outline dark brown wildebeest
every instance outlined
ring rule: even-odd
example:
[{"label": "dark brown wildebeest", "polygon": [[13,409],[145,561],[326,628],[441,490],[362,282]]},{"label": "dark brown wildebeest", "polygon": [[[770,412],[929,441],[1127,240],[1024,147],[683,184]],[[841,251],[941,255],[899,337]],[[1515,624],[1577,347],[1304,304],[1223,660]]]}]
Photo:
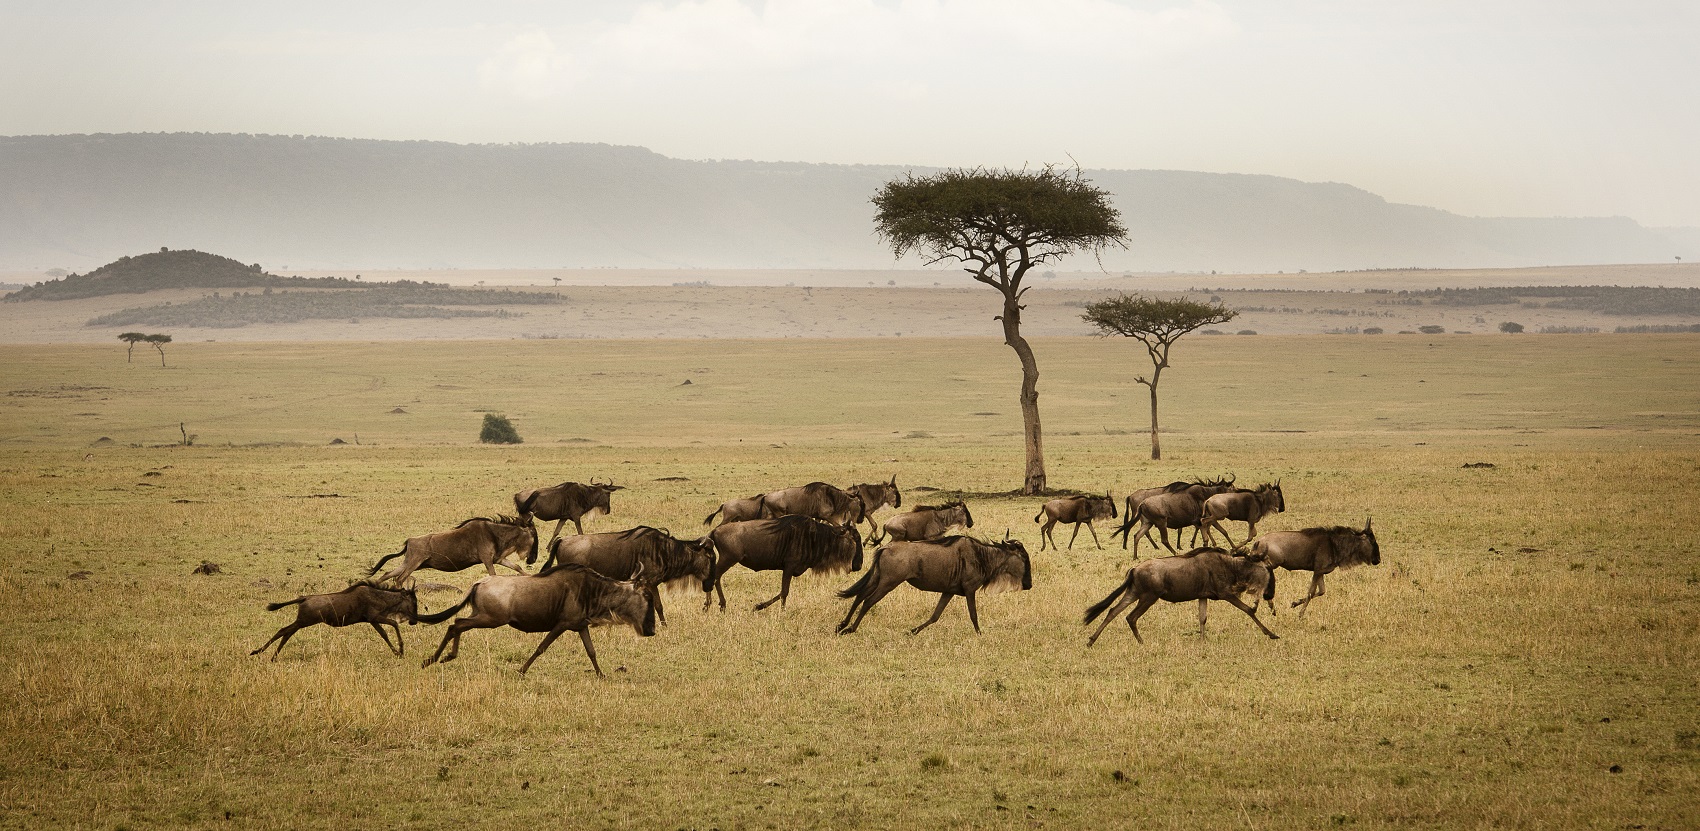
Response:
[{"label": "dark brown wildebeest", "polygon": [[574,482],[566,482],[550,487],[526,490],[514,494],[513,498],[516,509],[521,515],[530,514],[543,521],[557,521],[549,543],[559,537],[565,522],[573,521],[577,534],[583,535],[582,520],[611,513],[610,493],[625,489],[612,483],[599,484],[593,479],[590,485]]},{"label": "dark brown wildebeest", "polygon": [[1231,548],[1238,548],[1221,524],[1225,520],[1243,521],[1249,525],[1247,541],[1256,536],[1256,523],[1266,516],[1285,511],[1284,497],[1279,480],[1273,484],[1262,484],[1251,490],[1237,489],[1233,491],[1212,495],[1202,504],[1199,525],[1207,545],[1215,546],[1212,529],[1221,532]]},{"label": "dark brown wildebeest", "polygon": [[895,516],[885,522],[883,528],[887,541],[910,541],[934,539],[944,536],[950,528],[959,525],[972,529],[974,522],[968,507],[957,499],[937,506],[919,506],[907,513]]},{"label": "dark brown wildebeest", "polygon": [[787,515],[807,516],[838,525],[856,525],[864,519],[863,503],[857,495],[827,483],[817,481],[804,486],[789,488],[765,494],[762,499],[763,517],[775,518]]},{"label": "dark brown wildebeest", "polygon": [[548,568],[557,562],[575,562],[589,567],[606,576],[622,580],[636,580],[651,592],[658,619],[665,624],[665,616],[658,586],[682,589],[687,582],[695,581],[706,594],[711,591],[714,562],[714,546],[708,536],[689,541],[675,538],[666,531],[646,526],[639,526],[625,531],[562,537],[551,546],[544,568]]},{"label": "dark brown wildebeest", "polygon": [[[781,570],[782,584],[778,595],[753,607],[759,611],[777,602],[784,608],[792,578],[808,571],[825,574],[861,570],[863,556],[862,539],[855,525],[837,525],[806,516],[788,515],[776,518],[723,524],[710,533],[716,552],[716,562],[712,580],[721,610],[725,611],[726,603],[721,578],[734,565],[740,564],[753,571]],[[705,600],[705,611],[710,603]]]},{"label": "dark brown wildebeest", "polygon": [[870,539],[877,541],[880,526],[876,526],[873,514],[880,508],[888,505],[896,509],[902,506],[901,494],[895,483],[895,474],[888,482],[855,484],[845,490],[856,496],[862,504],[863,519],[868,523]]},{"label": "dark brown wildebeest", "polygon": [[936,622],[954,596],[964,595],[973,629],[978,635],[976,593],[983,589],[992,593],[1017,587],[1024,591],[1032,587],[1030,558],[1022,543],[1016,540],[991,543],[964,536],[951,536],[935,540],[894,542],[877,550],[866,574],[852,586],[838,593],[839,598],[854,598],[845,617],[835,630],[840,634],[854,633],[870,609],[895,587],[906,582],[924,591],[939,592],[941,596],[932,617],[909,631],[916,634]]},{"label": "dark brown wildebeest", "polygon": [[418,569],[427,568],[443,571],[458,571],[483,563],[489,575],[494,575],[494,565],[501,565],[523,574],[525,569],[508,560],[509,555],[524,554],[526,564],[535,563],[538,549],[538,533],[529,516],[512,517],[501,515],[494,519],[479,517],[465,520],[453,530],[408,538],[399,552],[381,558],[368,572],[368,576],[375,574],[386,562],[397,557],[404,557],[403,563],[375,581],[400,583]]},{"label": "dark brown wildebeest", "polygon": [[757,494],[749,498],[729,500],[723,503],[713,512],[706,517],[703,522],[705,526],[713,524],[716,515],[721,516],[722,524],[759,519],[763,518],[763,499],[766,494]]},{"label": "dark brown wildebeest", "polygon": [[[1361,564],[1380,565],[1380,551],[1370,520],[1366,519],[1366,525],[1360,530],[1344,526],[1306,528],[1298,531],[1273,531],[1251,542],[1251,555],[1264,557],[1270,566],[1293,570],[1308,570],[1314,573],[1307,597],[1290,605],[1301,608],[1301,619],[1310,600],[1325,593],[1323,577],[1336,569]],[[1274,612],[1271,592],[1269,606]]]},{"label": "dark brown wildebeest", "polygon": [[[1112,539],[1118,534],[1123,536],[1123,549],[1128,547],[1128,534],[1139,522],[1141,505],[1148,499],[1169,494],[1186,493],[1198,501],[1200,505],[1212,495],[1232,490],[1234,476],[1212,480],[1195,479],[1190,482],[1176,481],[1160,487],[1141,489],[1129,494],[1125,499],[1125,511],[1122,525],[1110,535]],[[1154,546],[1158,543],[1149,535],[1149,526],[1144,533],[1146,541]],[[1197,542],[1197,526],[1194,524],[1194,542]]]},{"label": "dark brown wildebeest", "polygon": [[1034,519],[1035,523],[1046,521],[1041,530],[1041,551],[1045,550],[1046,540],[1052,548],[1056,548],[1052,532],[1054,526],[1060,522],[1074,525],[1068,546],[1070,550],[1082,523],[1087,526],[1096,546],[1101,549],[1093,523],[1095,519],[1116,518],[1117,514],[1113,498],[1107,490],[1105,497],[1087,496],[1070,496],[1051,500],[1045,503]]},{"label": "dark brown wildebeest", "polygon": [[[295,621],[282,627],[261,647],[252,651],[249,655],[258,655],[276,640],[277,648],[271,659],[275,662],[281,650],[293,634],[301,629],[321,623],[334,627],[343,627],[364,622],[371,624],[393,653],[399,657],[404,649],[399,623],[403,619],[411,625],[418,621],[416,590],[383,587],[370,582],[361,582],[335,593],[301,596],[291,600],[268,604],[267,610],[272,611],[299,604]],[[386,622],[395,629],[396,641],[392,646],[387,633],[380,626]]]},{"label": "dark brown wildebeest", "polygon": [[[562,563],[533,575],[491,576],[478,579],[459,603],[439,613],[419,617],[420,622],[432,624],[443,622],[470,604],[473,615],[453,621],[435,653],[423,662],[422,667],[452,660],[458,655],[461,634],[469,629],[508,626],[527,633],[549,633],[518,671],[523,676],[532,664],[564,631],[577,631],[596,674],[602,675],[589,632],[589,626],[626,623],[639,635],[647,638],[655,633],[655,611],[648,592],[634,582],[613,580],[577,563]],[[442,656],[452,640],[454,648]]]},{"label": "dark brown wildebeest", "polygon": [[1223,600],[1247,613],[1260,630],[1273,639],[1278,637],[1257,618],[1255,605],[1248,607],[1239,597],[1246,592],[1261,592],[1265,599],[1273,596],[1274,580],[1269,568],[1254,557],[1237,557],[1220,548],[1197,548],[1185,554],[1148,560],[1130,568],[1123,583],[1102,601],[1088,608],[1083,621],[1088,624],[1116,603],[1087,643],[1090,647],[1119,613],[1129,605],[1138,604],[1126,619],[1137,641],[1143,643],[1136,622],[1158,599],[1173,602],[1197,601],[1200,632],[1204,631],[1207,618],[1207,600]]}]

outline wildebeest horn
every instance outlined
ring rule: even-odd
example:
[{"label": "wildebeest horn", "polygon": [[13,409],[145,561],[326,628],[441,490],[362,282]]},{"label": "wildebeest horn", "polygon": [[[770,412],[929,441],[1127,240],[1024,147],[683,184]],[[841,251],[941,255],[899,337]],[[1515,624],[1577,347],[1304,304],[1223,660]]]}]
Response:
[{"label": "wildebeest horn", "polygon": [[1371,529],[1372,517],[1366,517],[1366,523],[1363,529],[1367,532]]},{"label": "wildebeest horn", "polygon": [[1007,542],[1010,538],[1010,531],[1006,526],[1006,531],[1004,539]]},{"label": "wildebeest horn", "polygon": [[630,579],[630,582],[638,582],[644,570],[644,562],[639,561]]}]

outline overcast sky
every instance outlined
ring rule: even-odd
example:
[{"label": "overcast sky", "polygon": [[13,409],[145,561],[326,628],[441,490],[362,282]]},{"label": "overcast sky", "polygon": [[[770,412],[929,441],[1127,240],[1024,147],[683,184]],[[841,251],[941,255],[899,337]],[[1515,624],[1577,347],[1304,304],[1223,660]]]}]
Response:
[{"label": "overcast sky", "polygon": [[1394,200],[1482,216],[1630,216],[1650,226],[1700,225],[1700,3],[1693,0],[1222,0],[575,0],[485,0],[479,3],[370,0],[119,2],[0,0],[0,134],[206,131],[482,142],[599,142],[640,145],[673,157],[962,166],[1078,161],[1084,167],[1260,173],[1353,184]]}]

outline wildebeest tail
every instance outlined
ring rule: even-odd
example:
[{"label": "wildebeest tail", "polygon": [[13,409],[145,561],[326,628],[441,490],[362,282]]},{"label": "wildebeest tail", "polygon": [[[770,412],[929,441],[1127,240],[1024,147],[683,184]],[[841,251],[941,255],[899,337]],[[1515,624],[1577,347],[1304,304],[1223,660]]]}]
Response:
[{"label": "wildebeest tail", "polygon": [[302,603],[307,598],[304,596],[299,596],[294,599],[267,604],[266,609],[269,611],[275,611],[291,605]]},{"label": "wildebeest tail", "polygon": [[539,490],[534,489],[527,493],[523,500],[516,498],[515,503],[516,510],[523,515],[533,513],[532,508],[533,504],[540,494]]},{"label": "wildebeest tail", "polygon": [[367,573],[367,576],[375,575],[382,567],[385,563],[394,558],[402,556],[406,551],[406,545],[404,544],[403,548],[399,551],[381,558]]},{"label": "wildebeest tail", "polygon": [[1131,589],[1134,578],[1134,570],[1130,569],[1124,581],[1104,599],[1088,608],[1085,613],[1083,623],[1090,623],[1107,609],[1125,592]]},{"label": "wildebeest tail", "polygon": [[1266,567],[1268,575],[1268,579],[1262,595],[1263,599],[1271,602],[1271,608],[1274,608],[1272,603],[1275,593],[1275,569]]},{"label": "wildebeest tail", "polygon": [[880,547],[874,553],[872,562],[859,580],[847,588],[838,592],[837,597],[844,599],[850,599],[860,595],[876,582],[876,578],[879,568],[881,556],[885,549]]},{"label": "wildebeest tail", "polygon": [[1045,515],[1045,511],[1042,505],[1040,509],[1033,519],[1035,523],[1040,523]]},{"label": "wildebeest tail", "polygon": [[460,602],[438,613],[418,615],[417,619],[420,623],[429,624],[435,624],[443,622],[454,616],[472,601],[481,584],[476,582],[468,591]]}]

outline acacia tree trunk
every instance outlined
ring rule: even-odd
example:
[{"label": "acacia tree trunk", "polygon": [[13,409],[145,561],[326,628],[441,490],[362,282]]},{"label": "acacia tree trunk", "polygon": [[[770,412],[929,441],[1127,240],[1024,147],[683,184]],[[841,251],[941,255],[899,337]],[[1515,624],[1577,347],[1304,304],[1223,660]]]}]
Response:
[{"label": "acacia tree trunk", "polygon": [[1020,334],[1020,305],[1013,293],[1006,293],[1002,320],[1006,343],[1016,352],[1021,363],[1023,376],[1020,397],[1020,404],[1024,425],[1025,449],[1025,473],[1022,493],[1029,495],[1041,494],[1046,488],[1041,427],[1038,406],[1037,384],[1039,375],[1035,358],[1029,344]]},{"label": "acacia tree trunk", "polygon": [[1156,380],[1155,377],[1149,385],[1151,422],[1150,430],[1151,440],[1151,459],[1156,460],[1161,460],[1161,453],[1159,439],[1158,412],[1158,400]]}]

